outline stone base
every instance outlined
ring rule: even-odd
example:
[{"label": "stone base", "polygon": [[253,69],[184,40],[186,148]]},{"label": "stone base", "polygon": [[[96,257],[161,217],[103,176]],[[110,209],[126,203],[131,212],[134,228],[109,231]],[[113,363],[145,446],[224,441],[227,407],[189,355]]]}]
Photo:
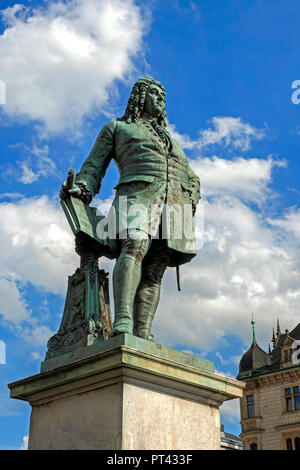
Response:
[{"label": "stone base", "polygon": [[115,450],[205,450],[220,450],[220,426],[219,407],[225,400],[242,397],[243,383],[215,374],[213,363],[193,355],[185,353],[125,334],[73,352],[72,358],[68,355],[46,361],[42,365],[42,373],[9,385],[12,397],[28,401],[32,407],[29,438],[29,449],[60,450],[64,449]]}]

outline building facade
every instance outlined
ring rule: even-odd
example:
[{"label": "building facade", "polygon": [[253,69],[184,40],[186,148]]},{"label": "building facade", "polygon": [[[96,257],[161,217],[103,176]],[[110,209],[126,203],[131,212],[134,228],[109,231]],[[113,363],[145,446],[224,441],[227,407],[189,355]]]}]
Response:
[{"label": "building facade", "polygon": [[272,346],[267,353],[258,345],[255,338],[254,325],[252,320],[253,332],[253,341],[251,346],[241,359],[237,379],[244,381],[247,385],[243,392],[243,397],[240,401],[241,419],[241,435],[244,450],[300,450],[300,324],[290,332],[282,333],[278,321],[276,335],[273,329]]}]

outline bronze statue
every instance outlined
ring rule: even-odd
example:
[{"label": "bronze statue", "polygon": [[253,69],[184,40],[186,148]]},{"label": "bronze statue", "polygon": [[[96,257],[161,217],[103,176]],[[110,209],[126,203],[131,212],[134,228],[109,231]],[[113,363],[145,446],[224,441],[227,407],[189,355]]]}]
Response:
[{"label": "bronze statue", "polygon": [[[105,125],[100,132],[90,154],[83,164],[74,181],[64,183],[60,195],[63,201],[70,196],[80,199],[87,205],[100,190],[101,184],[107,168],[112,159],[116,162],[120,175],[113,204],[116,217],[115,240],[110,240],[114,247],[117,258],[113,275],[113,286],[115,310],[114,325],[109,335],[113,336],[122,333],[132,334],[152,341],[151,326],[159,301],[162,276],[168,266],[176,267],[191,260],[196,255],[194,228],[192,223],[192,234],[186,236],[185,231],[178,235],[176,231],[181,222],[183,227],[188,219],[186,208],[191,207],[192,220],[200,197],[200,181],[189,165],[186,157],[179,144],[170,135],[166,129],[165,90],[161,83],[150,77],[145,77],[137,81],[133,87],[124,116]],[[126,207],[121,206],[126,200]]]}]

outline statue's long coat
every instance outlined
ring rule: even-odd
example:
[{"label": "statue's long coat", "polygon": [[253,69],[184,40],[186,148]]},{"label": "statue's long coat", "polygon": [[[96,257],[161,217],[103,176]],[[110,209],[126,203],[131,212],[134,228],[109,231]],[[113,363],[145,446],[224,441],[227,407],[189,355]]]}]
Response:
[{"label": "statue's long coat", "polygon": [[[152,236],[156,234],[160,222],[163,208],[172,206],[171,213],[175,210],[179,218],[173,224],[172,214],[168,224],[166,244],[172,255],[170,265],[186,263],[195,255],[195,236],[193,219],[191,215],[191,201],[195,208],[200,198],[200,180],[191,168],[186,157],[179,144],[167,133],[170,143],[168,148],[160,138],[150,123],[142,119],[136,123],[130,124],[124,121],[113,121],[104,126],[100,132],[93,148],[76,178],[86,182],[87,187],[93,196],[99,192],[101,183],[111,159],[114,159],[119,170],[120,176],[113,205],[116,209],[117,233],[126,228],[141,228]],[[134,204],[143,204],[147,212],[139,211],[131,214],[130,207]],[[120,206],[120,196],[127,196],[127,213]],[[186,234],[184,228],[190,224],[190,228]],[[182,223],[182,234],[180,229],[178,221]],[[142,226],[137,225],[142,220]]]}]

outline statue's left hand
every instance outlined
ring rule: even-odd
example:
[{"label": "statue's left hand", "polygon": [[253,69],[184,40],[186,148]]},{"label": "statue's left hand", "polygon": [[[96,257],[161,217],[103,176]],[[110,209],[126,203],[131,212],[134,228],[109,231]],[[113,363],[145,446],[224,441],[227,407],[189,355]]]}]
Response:
[{"label": "statue's left hand", "polygon": [[71,195],[75,197],[77,197],[81,199],[82,194],[82,190],[75,182],[72,187],[73,188],[68,188],[66,180],[62,185],[59,195],[59,197],[63,200],[65,200],[67,196]]},{"label": "statue's left hand", "polygon": [[81,200],[86,204],[90,203],[92,199],[92,195],[88,189],[85,182],[82,181],[74,182],[70,188],[67,180],[62,185],[59,195],[60,199],[64,200],[69,196],[77,197]]}]

